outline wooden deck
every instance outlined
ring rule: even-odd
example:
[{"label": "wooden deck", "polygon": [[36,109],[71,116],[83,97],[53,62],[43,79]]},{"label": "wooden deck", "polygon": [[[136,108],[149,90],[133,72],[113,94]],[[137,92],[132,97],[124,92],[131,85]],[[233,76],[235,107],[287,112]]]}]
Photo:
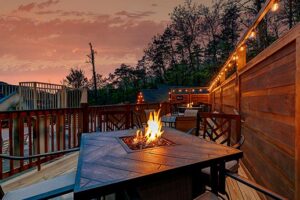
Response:
[{"label": "wooden deck", "polygon": [[[259,195],[255,190],[250,188],[250,187],[244,185],[231,178],[227,177],[226,180],[226,190],[231,200],[265,200],[265,198],[263,195]],[[238,173],[239,175],[249,179],[252,180],[253,180],[248,171],[242,163],[241,162]]]},{"label": "wooden deck", "polygon": [[76,153],[73,153],[48,164],[42,165],[42,167],[40,171],[34,170],[11,179],[1,184],[3,191],[6,192],[14,190],[31,185],[35,183],[53,178],[76,170],[77,166],[78,152],[74,152]]},{"label": "wooden deck", "polygon": [[[76,170],[77,164],[78,154],[77,152],[69,155],[63,158],[53,162],[42,167],[41,171],[37,171],[35,170],[19,176],[15,178],[9,180],[1,184],[2,187],[5,192],[11,191],[20,188],[45,180],[50,179],[57,176],[71,172]],[[226,178],[226,189],[230,197],[230,199],[235,200],[237,199],[242,200],[262,200],[266,199],[258,195],[256,191],[230,178]],[[248,172],[242,164],[239,170],[239,174],[244,177],[249,177]],[[64,199],[64,200],[69,199],[73,199],[73,194],[69,195],[65,195],[61,198],[55,198],[55,200]]]}]

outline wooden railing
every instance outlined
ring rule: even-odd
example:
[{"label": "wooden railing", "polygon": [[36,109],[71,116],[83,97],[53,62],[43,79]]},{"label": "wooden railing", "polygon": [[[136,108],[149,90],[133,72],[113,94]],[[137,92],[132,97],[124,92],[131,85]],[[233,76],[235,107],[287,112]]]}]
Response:
[{"label": "wooden railing", "polygon": [[10,95],[18,91],[19,87],[16,85],[8,85],[0,84],[0,100],[5,97]]},{"label": "wooden railing", "polygon": [[[4,156],[0,156],[0,180],[33,167],[41,168],[41,164],[59,156],[55,155],[33,158],[31,156],[72,149],[77,148],[80,141],[81,133],[95,132],[99,131],[103,132],[128,129],[138,127],[138,120],[146,121],[144,111],[147,109],[161,109],[161,113],[164,114],[171,112],[170,104],[166,103],[159,104],[144,104],[101,106],[90,107],[83,104],[81,108],[65,109],[35,110],[25,111],[0,112],[0,154]],[[8,159],[8,156],[17,156],[19,159]]]},{"label": "wooden railing", "polygon": [[[77,136],[82,130],[79,125],[79,121],[82,110],[80,109],[56,109],[52,110],[19,111],[11,112],[0,112],[0,137],[1,139],[0,154],[7,154],[11,156],[31,156],[36,154],[45,153],[69,149],[78,146],[78,140]],[[54,158],[53,156],[43,158],[13,161],[0,158],[0,173],[0,179],[2,179],[35,166],[40,168],[41,164]]]}]

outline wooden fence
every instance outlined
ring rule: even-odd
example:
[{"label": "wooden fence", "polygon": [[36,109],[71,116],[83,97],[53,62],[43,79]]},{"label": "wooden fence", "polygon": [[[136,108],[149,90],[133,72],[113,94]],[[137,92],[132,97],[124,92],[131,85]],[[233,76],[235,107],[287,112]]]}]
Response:
[{"label": "wooden fence", "polygon": [[244,155],[243,161],[256,181],[277,192],[292,199],[297,199],[296,195],[300,193],[300,102],[300,25],[298,25],[261,53],[230,77],[211,90],[210,97],[213,109],[226,113],[240,113],[242,117],[242,134],[244,134],[246,139],[243,147]]},{"label": "wooden fence", "polygon": [[[122,105],[90,107],[84,105],[80,108],[62,109],[36,110],[5,112],[0,112],[0,154],[12,156],[29,156],[66,150],[78,147],[80,135],[84,133],[100,131],[102,132],[128,129],[137,127],[137,120],[136,115],[139,115],[140,119],[145,122],[145,109],[161,109],[162,115],[171,111],[171,106],[166,102],[161,104],[149,104],[127,105]],[[42,163],[49,161],[58,156],[46,156],[41,158],[23,159],[13,160],[0,158],[0,179],[3,179],[28,169],[37,166],[39,170]]]}]

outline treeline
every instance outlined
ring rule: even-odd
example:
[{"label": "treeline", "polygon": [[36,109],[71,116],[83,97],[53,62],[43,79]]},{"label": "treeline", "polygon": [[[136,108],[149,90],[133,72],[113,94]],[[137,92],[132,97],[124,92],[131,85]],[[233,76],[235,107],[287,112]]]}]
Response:
[{"label": "treeline", "polygon": [[[137,90],[144,88],[154,88],[161,84],[166,84],[174,86],[207,86],[208,82],[226,60],[229,55],[234,48],[240,36],[251,24],[264,4],[264,0],[216,0],[211,7],[195,3],[191,0],[187,0],[184,4],[176,7],[170,15],[170,20],[169,24],[161,34],[157,34],[148,45],[144,51],[144,54],[134,67],[124,64],[117,68],[105,78],[97,73],[97,81],[99,98],[97,104],[108,104],[124,102],[134,102]],[[256,30],[257,37],[247,42],[248,60],[256,55],[268,46],[287,30],[293,27],[300,19],[300,0],[280,0],[280,9],[276,12],[267,14]],[[84,77],[84,73],[80,70],[76,70],[83,74],[82,83],[77,83],[76,87],[86,85],[93,89],[93,84]],[[67,77],[67,81],[74,87],[74,84]],[[74,74],[74,69],[70,74]]]}]

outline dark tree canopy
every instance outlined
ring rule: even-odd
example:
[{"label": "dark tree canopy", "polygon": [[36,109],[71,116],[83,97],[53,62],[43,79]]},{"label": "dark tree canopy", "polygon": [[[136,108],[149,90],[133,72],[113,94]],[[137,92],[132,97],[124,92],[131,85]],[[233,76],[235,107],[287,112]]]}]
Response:
[{"label": "dark tree canopy", "polygon": [[88,80],[85,76],[85,74],[83,70],[74,68],[71,68],[69,75],[67,75],[65,81],[69,87],[76,88],[76,89],[81,88],[85,86],[87,86]]}]

